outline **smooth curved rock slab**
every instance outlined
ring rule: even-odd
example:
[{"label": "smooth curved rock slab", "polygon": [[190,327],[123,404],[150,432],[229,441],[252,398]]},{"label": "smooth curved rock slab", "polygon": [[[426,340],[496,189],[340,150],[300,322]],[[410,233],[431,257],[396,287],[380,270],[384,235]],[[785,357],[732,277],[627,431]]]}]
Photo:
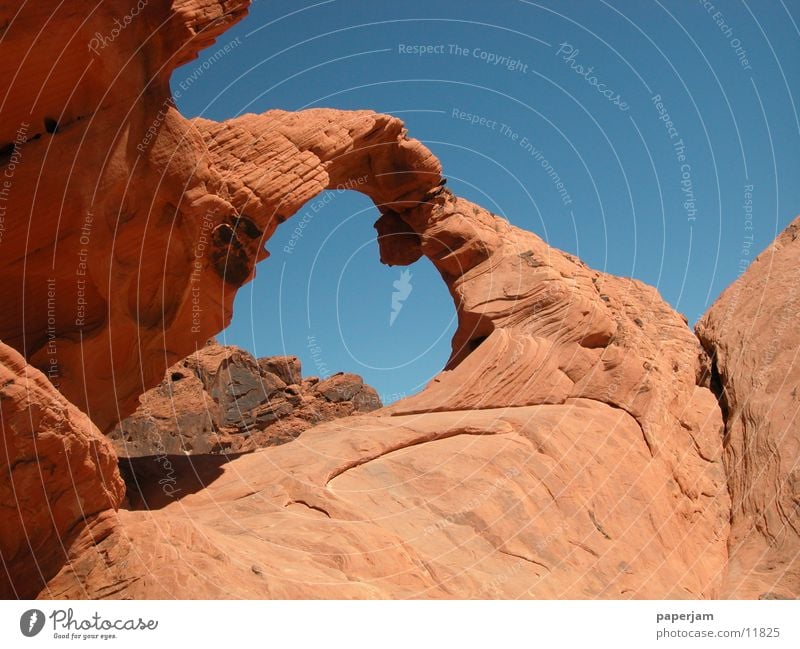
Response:
[{"label": "smooth curved rock slab", "polygon": [[[725,483],[721,475],[693,500],[682,493],[667,463],[652,460],[634,418],[620,409],[578,398],[565,405],[549,405],[404,416],[365,416],[319,425],[289,444],[264,449],[224,464],[221,475],[205,488],[155,511],[126,511],[100,518],[72,547],[73,559],[41,594],[46,597],[197,598],[521,598],[693,598],[713,596],[726,564],[727,508],[712,503],[724,503]],[[104,537],[95,549],[91,535]],[[96,549],[108,560],[98,564]]]}]

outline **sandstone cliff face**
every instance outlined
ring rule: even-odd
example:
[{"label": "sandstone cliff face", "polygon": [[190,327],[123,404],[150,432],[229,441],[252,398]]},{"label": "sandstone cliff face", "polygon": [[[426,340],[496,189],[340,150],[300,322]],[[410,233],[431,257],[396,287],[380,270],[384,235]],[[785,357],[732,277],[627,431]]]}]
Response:
[{"label": "sandstone cliff face", "polygon": [[257,448],[289,442],[315,424],[355,414],[373,411],[381,406],[379,395],[356,374],[338,373],[321,380],[317,377],[302,378],[300,360],[292,355],[256,359],[244,350],[211,342],[204,347],[169,369],[162,384],[142,395],[141,404],[134,414],[122,421],[109,435],[119,455],[125,457],[171,454],[207,454],[248,452]]},{"label": "sandstone cliff face", "polygon": [[729,542],[731,562],[724,593],[731,597],[800,597],[800,424],[798,420],[800,376],[800,361],[798,357],[797,320],[800,308],[800,222],[799,217],[759,256],[736,282],[730,286],[697,325],[697,333],[715,362],[715,378],[727,416],[724,455],[732,501],[732,530]]},{"label": "sandstone cliff face", "polygon": [[[214,228],[231,219],[233,210],[223,198],[208,200],[220,183],[203,159],[203,139],[174,108],[168,82],[173,68],[190,60],[246,12],[246,0],[181,0],[147,3],[122,30],[114,22],[124,20],[132,8],[107,1],[91,7],[81,0],[58,2],[4,3],[0,8],[0,24],[4,25],[0,54],[7,86],[0,112],[0,164],[4,172],[3,205],[6,218],[0,253],[4,306],[0,318],[0,338],[48,375],[66,397],[87,413],[103,432],[135,409],[138,395],[159,382],[168,366],[193,352],[225,324],[233,297],[220,273],[228,246]],[[194,284],[189,280],[197,260],[202,266]],[[252,230],[243,235],[252,249]],[[203,284],[202,296],[190,289]]]},{"label": "sandstone cliff face", "polygon": [[41,372],[27,365],[19,354],[0,342],[0,512],[0,558],[3,568],[0,572],[0,598],[33,598],[65,562],[70,537],[80,532],[84,525],[100,513],[118,507],[125,493],[112,446],[83,413],[63,398]]},{"label": "sandstone cliff face", "polygon": [[[444,188],[439,161],[419,142],[408,137],[400,119],[367,111],[272,111],[221,122],[183,119],[169,103],[168,74],[243,14],[245,1],[184,0],[152,7],[124,36],[103,47],[101,61],[80,78],[80,98],[54,88],[43,95],[42,110],[68,116],[10,149],[17,159],[9,203],[22,218],[9,221],[0,258],[6,309],[0,316],[0,338],[45,370],[61,392],[107,431],[136,408],[136,399],[227,324],[236,290],[267,255],[263,246],[278,226],[324,188],[351,187],[373,198],[380,216],[376,224],[381,261],[407,265],[425,255],[436,266],[453,297],[459,322],[448,366],[422,393],[388,408],[315,426],[294,441],[236,458],[188,458],[161,476],[150,466],[141,502],[115,514],[118,492],[64,543],[70,558],[39,594],[43,597],[715,597],[731,592],[728,568],[731,481],[753,482],[753,470],[725,474],[722,413],[708,383],[712,365],[696,337],[652,287],[599,272]],[[238,403],[255,419],[265,412],[260,395],[218,390],[219,365],[236,355],[224,350],[180,366],[159,399],[211,396],[209,432],[224,432]],[[102,30],[102,22],[79,26],[86,7],[74,0],[66,6],[55,40]],[[241,358],[234,363],[286,393],[295,371]],[[350,377],[305,386],[333,405],[357,400]],[[11,45],[45,24],[45,10],[29,7],[7,31]],[[4,56],[33,78],[45,64]],[[2,107],[4,120],[23,120],[25,102]],[[776,476],[788,475],[796,449],[788,448]],[[714,349],[721,377],[736,391],[720,352]],[[45,480],[44,494],[59,493],[60,473]],[[34,91],[14,76],[10,88],[15,97]],[[44,540],[50,552],[66,535],[58,531]],[[146,41],[145,51],[131,57],[131,44]],[[103,493],[102,478],[90,483],[94,497]],[[37,239],[31,243],[29,224],[35,215]],[[762,511],[738,502],[735,511]],[[64,65],[78,70],[77,53]]]}]

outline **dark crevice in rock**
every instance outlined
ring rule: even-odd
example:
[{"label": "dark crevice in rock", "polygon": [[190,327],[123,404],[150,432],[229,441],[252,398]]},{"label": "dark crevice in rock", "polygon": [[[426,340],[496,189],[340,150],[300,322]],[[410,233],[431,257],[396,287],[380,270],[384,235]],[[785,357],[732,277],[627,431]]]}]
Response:
[{"label": "dark crevice in rock", "polygon": [[569,543],[591,555],[596,558],[599,558],[600,554],[585,544],[584,543],[572,540],[569,540]]},{"label": "dark crevice in rock", "polygon": [[644,426],[637,416],[628,408],[623,405],[610,400],[608,401],[586,396],[579,397],[569,397],[564,403],[569,403],[570,399],[584,399],[594,401],[605,405],[616,410],[620,410],[630,416],[640,429],[644,443],[647,447],[651,457],[655,458],[657,453],[656,443],[652,436]]},{"label": "dark crevice in rock", "polygon": [[721,411],[726,431],[724,438],[727,438],[727,423],[729,415],[729,410],[727,398],[724,385],[718,367],[715,354],[711,359],[710,384],[710,388],[716,397]]},{"label": "dark crevice in rock", "polygon": [[487,340],[488,336],[479,336],[472,339],[467,343],[467,348],[470,353],[476,350],[481,344]]},{"label": "dark crevice in rock", "polygon": [[234,229],[242,233],[250,239],[258,239],[263,236],[263,231],[248,217],[243,214],[237,217],[233,225]]},{"label": "dark crevice in rock", "polygon": [[720,408],[722,416],[724,429],[723,436],[723,445],[727,445],[728,433],[729,405],[727,397],[725,384],[718,367],[717,351],[711,342],[698,335],[698,340],[708,356],[710,363],[710,369],[699,378],[698,385],[706,385],[715,396]]},{"label": "dark crevice in rock", "polygon": [[591,521],[594,526],[601,535],[604,536],[607,540],[611,540],[611,537],[597,519],[595,514],[592,510],[588,510],[588,514]]},{"label": "dark crevice in rock", "polygon": [[59,129],[59,125],[58,121],[50,117],[44,117],[44,127],[46,132],[50,134],[56,134]]},{"label": "dark crevice in rock", "polygon": [[316,506],[312,505],[307,502],[303,500],[292,500],[285,505],[286,508],[294,504],[304,506],[309,509],[323,514],[328,518],[332,518],[331,517],[330,513],[321,507]]},{"label": "dark crevice in rock", "polygon": [[[730,413],[725,384],[719,369],[717,351],[712,342],[705,339],[696,329],[695,333],[703,349],[707,355],[710,363],[707,375],[702,376],[699,385],[705,385],[714,394],[720,409],[723,424],[722,435],[723,458],[729,443],[729,417]],[[728,464],[723,460],[722,465],[726,474],[726,487],[732,504],[735,502],[735,495],[732,490]],[[729,513],[729,523],[732,529],[734,522],[734,507],[731,506]],[[731,536],[728,541],[730,551]]]},{"label": "dark crevice in rock", "polygon": [[496,551],[507,556],[513,557],[542,568],[543,568],[549,572],[551,572],[551,568],[545,564],[541,562],[522,555],[511,552],[498,548]]},{"label": "dark crevice in rock", "polygon": [[462,435],[483,436],[501,435],[505,432],[474,430],[469,431],[461,429],[456,429],[432,435],[428,435],[414,440],[384,449],[373,455],[369,455],[347,463],[333,471],[327,478],[325,487],[330,489],[330,483],[337,478],[347,472],[384,457],[390,454],[412,447],[424,444],[443,440]]}]

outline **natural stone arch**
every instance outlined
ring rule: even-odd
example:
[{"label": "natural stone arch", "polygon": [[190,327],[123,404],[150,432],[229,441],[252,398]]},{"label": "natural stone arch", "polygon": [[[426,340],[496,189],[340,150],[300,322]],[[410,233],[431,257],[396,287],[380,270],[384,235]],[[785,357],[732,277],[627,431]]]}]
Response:
[{"label": "natural stone arch", "polygon": [[[44,278],[56,243],[67,261],[57,267],[57,285],[73,284],[83,225],[90,210],[93,217],[87,293],[92,325],[70,323],[70,313],[56,314],[60,390],[107,430],[166,369],[226,324],[237,288],[264,256],[263,245],[276,226],[325,188],[365,175],[369,182],[358,184],[378,204],[381,259],[399,264],[428,255],[448,285],[460,317],[449,368],[424,392],[376,415],[308,432],[314,453],[303,454],[304,445],[286,445],[270,455],[278,470],[265,472],[262,457],[252,455],[238,460],[247,480],[238,483],[228,474],[220,492],[209,488],[215,510],[223,502],[225,521],[214,520],[201,506],[173,519],[171,511],[151,518],[125,511],[118,519],[110,513],[122,494],[100,492],[102,477],[87,479],[87,493],[102,495],[99,514],[70,549],[76,559],[50,583],[53,595],[469,596],[490,572],[477,570],[453,590],[422,565],[442,554],[383,526],[385,503],[346,502],[328,488],[329,482],[404,448],[424,453],[434,443],[446,442],[445,458],[461,458],[476,438],[483,449],[479,464],[489,468],[508,438],[516,447],[507,458],[521,468],[488,497],[494,507],[520,504],[519,531],[538,519],[539,531],[563,555],[577,552],[578,560],[558,564],[563,573],[538,590],[539,568],[551,568],[526,557],[539,555],[538,543],[512,531],[495,546],[495,529],[483,541],[490,545],[495,575],[523,562],[538,579],[524,578],[527,596],[563,596],[565,582],[576,596],[613,596],[612,587],[641,596],[714,595],[724,565],[729,509],[720,459],[719,408],[703,384],[706,357],[678,314],[664,303],[653,288],[591,268],[441,187],[441,169],[426,148],[408,138],[399,119],[366,111],[274,111],[223,122],[184,119],[169,101],[168,76],[243,14],[248,1],[180,0],[150,4],[137,27],[104,50],[106,66],[94,66],[74,96],[62,93],[67,82],[44,94],[35,121],[45,133],[24,143],[11,198],[15,214],[39,217],[32,245],[26,221],[8,222],[0,270],[15,280],[3,285],[6,317],[0,317],[0,339],[21,341],[29,359],[47,369],[47,347],[25,348],[30,332],[47,330],[47,294],[19,291],[27,272]],[[262,567],[250,568],[252,556],[275,556],[253,537],[230,539],[228,504],[244,507],[242,521],[269,518],[270,529],[284,529],[287,544],[304,536],[283,510],[293,505],[325,511],[336,526],[337,553],[360,557],[379,546],[401,548],[388,562],[366,567],[361,580],[342,570],[341,581],[320,592],[307,572],[299,583],[262,580]],[[98,23],[78,24],[86,3],[66,1],[58,39],[78,34],[85,43]],[[30,3],[27,28],[7,42],[12,50],[47,19],[48,3]],[[2,125],[17,123],[28,100],[23,91],[4,109]],[[44,377],[35,374],[40,389],[32,405],[44,412],[52,410],[52,390]],[[165,547],[191,560],[190,548],[202,556],[187,581],[186,565],[163,560]],[[4,421],[24,419],[30,406],[22,399],[5,401]],[[86,53],[69,50],[61,62],[69,82]],[[112,486],[120,487],[112,453],[103,453],[101,472]],[[403,583],[389,583],[384,590],[368,582],[397,565]],[[98,434],[63,403],[77,424],[93,435],[74,437],[92,449]],[[637,525],[643,505],[651,522],[670,519],[663,539],[659,528]],[[468,465],[456,465],[446,488],[474,474]],[[21,72],[33,80],[48,72],[42,58]],[[2,354],[20,376],[28,370],[14,353]],[[142,30],[153,32],[128,69]],[[283,568],[297,559],[293,548],[275,559]],[[44,544],[61,541],[62,527],[43,537]],[[194,285],[202,287],[203,309],[196,311]],[[591,534],[603,554],[580,545]],[[30,460],[23,452],[9,458],[9,467]],[[315,552],[300,553],[306,567],[318,560]],[[557,458],[557,489],[551,490],[553,460]],[[150,581],[156,565],[167,579]],[[125,67],[124,84],[110,82]],[[80,170],[79,183],[70,175],[73,162]],[[608,473],[624,456],[624,471]],[[324,562],[314,574],[331,577]],[[224,562],[231,552],[248,561]],[[546,505],[530,498],[538,488]]]}]

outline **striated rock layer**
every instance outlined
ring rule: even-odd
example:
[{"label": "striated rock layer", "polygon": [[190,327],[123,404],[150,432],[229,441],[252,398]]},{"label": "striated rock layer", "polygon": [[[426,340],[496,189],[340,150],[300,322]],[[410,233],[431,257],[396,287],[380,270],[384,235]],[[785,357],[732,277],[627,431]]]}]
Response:
[{"label": "striated rock layer", "polygon": [[723,593],[727,596],[737,598],[800,598],[800,423],[797,418],[800,407],[800,341],[796,322],[800,307],[800,221],[799,217],[755,260],[741,277],[727,289],[697,325],[697,333],[714,361],[714,377],[726,415],[725,459],[732,502],[732,529],[729,541],[730,565]]},{"label": "striated rock layer", "polygon": [[[452,294],[459,321],[448,366],[422,393],[381,410],[316,426],[293,441],[230,460],[202,457],[148,469],[141,502],[116,513],[117,490],[84,526],[43,537],[48,552],[62,542],[70,557],[41,591],[40,597],[714,597],[731,593],[728,560],[731,508],[723,452],[723,417],[708,378],[716,379],[706,354],[680,315],[643,283],[602,273],[445,189],[439,161],[393,117],[368,111],[313,110],[246,115],[220,123],[181,117],[170,102],[168,75],[244,14],[246,0],[186,0],[148,4],[140,17],[112,41],[103,43],[89,68],[84,48],[121,10],[105,2],[85,21],[89,9],[76,0],[26,7],[7,26],[0,59],[10,70],[9,102],[0,107],[4,125],[33,120],[22,135],[8,127],[5,170],[13,166],[13,183],[3,199],[10,213],[0,246],[5,309],[0,315],[0,339],[18,350],[106,432],[135,409],[138,396],[161,381],[170,366],[199,349],[229,322],[235,290],[251,278],[269,236],[307,201],[327,188],[345,187],[364,192],[377,204],[380,261],[405,266],[424,256],[432,261]],[[64,42],[59,83],[49,81],[50,59],[36,46],[32,57],[21,55],[38,29],[48,30],[48,51]],[[332,402],[349,389],[342,378],[315,389]],[[61,472],[43,479],[44,494],[60,493]],[[106,493],[100,476],[86,484],[93,497]]]},{"label": "striated rock layer", "polygon": [[[191,60],[247,11],[247,0],[179,0],[145,3],[132,18],[130,5],[107,0],[90,6],[82,0],[50,1],[0,4],[0,62],[7,84],[0,110],[0,166],[3,174],[2,199],[4,229],[0,243],[3,309],[0,313],[0,340],[19,351],[105,432],[136,408],[138,395],[160,382],[167,368],[200,347],[227,322],[236,286],[225,284],[225,251],[236,248],[241,235],[255,260],[259,237],[248,227],[231,245],[225,240],[236,211],[216,190],[221,187],[220,173],[208,166],[203,137],[175,109],[168,82],[174,68]],[[238,286],[244,280],[239,267],[228,278]]]},{"label": "striated rock layer", "polygon": [[341,372],[321,380],[317,377],[302,378],[300,360],[293,356],[255,358],[244,350],[210,341],[206,346],[169,369],[161,384],[142,395],[141,404],[134,414],[122,421],[109,435],[121,457],[131,457],[168,454],[207,454],[248,452],[261,447],[289,442],[312,425],[354,414],[370,412],[382,406],[378,394],[357,375]]},{"label": "striated rock layer", "polygon": [[[112,556],[128,556],[127,539],[136,538],[137,562],[100,570],[87,547],[96,531],[89,531],[74,547],[74,561],[51,582],[43,595],[68,598],[86,588],[93,597],[112,589],[118,597],[488,597],[541,597],[714,597],[727,564],[729,504],[722,461],[722,420],[714,394],[700,385],[707,373],[704,353],[681,317],[664,304],[655,291],[639,283],[599,273],[485,211],[442,190],[425,203],[392,215],[408,225],[407,231],[441,271],[456,298],[460,322],[450,366],[422,393],[363,418],[348,418],[308,430],[294,443],[263,450],[218,467],[212,481],[154,512],[136,511],[100,522],[107,537],[100,546]],[[393,251],[381,237],[383,260],[394,261]],[[168,546],[183,563],[162,561]],[[203,560],[194,565],[195,544]]]},{"label": "striated rock layer", "polygon": [[[697,597],[714,595],[714,583],[724,564],[724,515],[714,521],[680,492],[666,464],[651,459],[635,422],[619,409],[582,398],[566,406],[548,405],[384,417],[364,416],[324,424],[303,433],[297,441],[240,457],[224,465],[210,485],[152,512],[125,511],[99,519],[72,547],[73,560],[41,593],[47,597],[103,596],[112,591],[114,597],[314,598],[435,597],[610,597]],[[99,562],[93,538],[104,537],[97,547],[106,562]]]}]

